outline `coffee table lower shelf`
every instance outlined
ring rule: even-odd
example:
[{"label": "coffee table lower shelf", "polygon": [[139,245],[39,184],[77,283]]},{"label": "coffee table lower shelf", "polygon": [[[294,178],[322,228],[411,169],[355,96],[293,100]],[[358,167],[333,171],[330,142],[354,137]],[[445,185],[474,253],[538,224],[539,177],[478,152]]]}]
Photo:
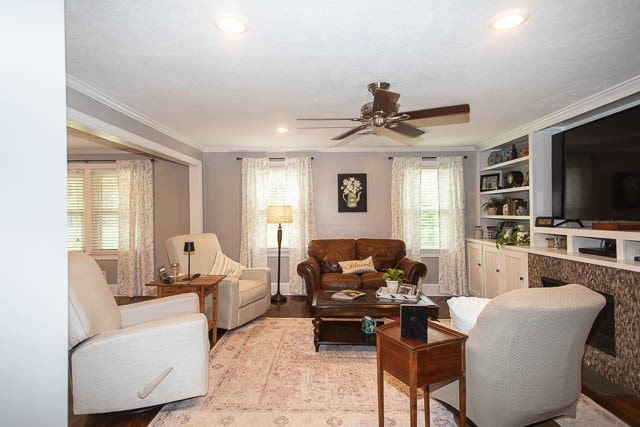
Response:
[{"label": "coffee table lower shelf", "polygon": [[[365,334],[361,329],[361,323],[360,319],[346,320],[332,320],[316,318],[313,320],[314,328],[314,340],[315,352],[319,351],[319,345],[353,345],[376,346],[376,334]],[[382,321],[378,321],[378,326],[384,323]]]}]

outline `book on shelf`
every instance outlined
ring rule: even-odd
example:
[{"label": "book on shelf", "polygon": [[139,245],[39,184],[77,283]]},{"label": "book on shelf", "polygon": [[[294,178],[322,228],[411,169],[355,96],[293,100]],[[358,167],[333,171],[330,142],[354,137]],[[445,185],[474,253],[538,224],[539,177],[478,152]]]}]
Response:
[{"label": "book on shelf", "polygon": [[351,301],[366,295],[366,293],[355,290],[347,289],[345,289],[332,294],[331,298],[337,300],[344,300]]}]

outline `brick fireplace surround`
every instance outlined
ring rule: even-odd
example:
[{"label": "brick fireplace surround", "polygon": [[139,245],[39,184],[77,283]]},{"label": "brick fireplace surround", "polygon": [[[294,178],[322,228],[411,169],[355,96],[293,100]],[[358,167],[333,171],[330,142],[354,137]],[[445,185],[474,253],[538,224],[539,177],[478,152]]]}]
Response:
[{"label": "brick fireplace surround", "polygon": [[528,254],[528,275],[530,287],[542,287],[542,277],[550,277],[568,283],[577,283],[599,292],[611,294],[615,297],[615,329],[617,358],[587,345],[584,360],[584,365],[613,382],[640,396],[640,273],[585,263],[566,260],[559,258]]}]

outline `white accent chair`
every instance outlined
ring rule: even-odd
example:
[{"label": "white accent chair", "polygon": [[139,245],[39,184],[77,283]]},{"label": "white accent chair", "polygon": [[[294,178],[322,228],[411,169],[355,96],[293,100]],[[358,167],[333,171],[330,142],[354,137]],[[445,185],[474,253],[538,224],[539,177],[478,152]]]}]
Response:
[{"label": "white accent chair", "polygon": [[[229,330],[242,325],[264,314],[271,307],[271,270],[267,267],[261,268],[243,268],[239,278],[228,278],[219,283],[218,292],[218,327]],[[222,252],[220,244],[216,235],[212,233],[204,233],[202,234],[194,234],[180,235],[169,238],[165,244],[168,257],[171,263],[180,263],[182,273],[186,272],[188,260],[187,253],[183,251],[185,241],[194,241],[195,251],[191,253],[191,273],[210,274],[213,265],[218,252]]]},{"label": "white accent chair", "polygon": [[118,307],[100,268],[92,257],[83,253],[69,253],[69,342],[73,404],[73,412],[77,414],[98,413],[128,410],[156,405],[206,394],[208,389],[208,357],[209,347],[207,323],[205,316],[199,312],[198,297],[192,293],[157,299]]},{"label": "white accent chair", "polygon": [[[491,300],[480,313],[475,324],[468,333],[466,348],[466,380],[467,416],[479,427],[524,426],[560,416],[567,416],[575,418],[577,401],[581,391],[581,366],[586,340],[596,316],[605,305],[605,297],[580,285],[572,284],[560,287],[520,289],[505,293]],[[458,409],[458,380],[445,384],[431,386],[431,397],[441,400]]]}]

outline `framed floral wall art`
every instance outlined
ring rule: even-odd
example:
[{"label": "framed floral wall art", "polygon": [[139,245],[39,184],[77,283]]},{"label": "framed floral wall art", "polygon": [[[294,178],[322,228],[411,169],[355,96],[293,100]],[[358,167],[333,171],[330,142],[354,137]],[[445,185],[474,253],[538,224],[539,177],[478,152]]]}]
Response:
[{"label": "framed floral wall art", "polygon": [[350,173],[348,174],[338,174],[338,212],[367,212],[367,187],[366,174],[360,173]]}]

